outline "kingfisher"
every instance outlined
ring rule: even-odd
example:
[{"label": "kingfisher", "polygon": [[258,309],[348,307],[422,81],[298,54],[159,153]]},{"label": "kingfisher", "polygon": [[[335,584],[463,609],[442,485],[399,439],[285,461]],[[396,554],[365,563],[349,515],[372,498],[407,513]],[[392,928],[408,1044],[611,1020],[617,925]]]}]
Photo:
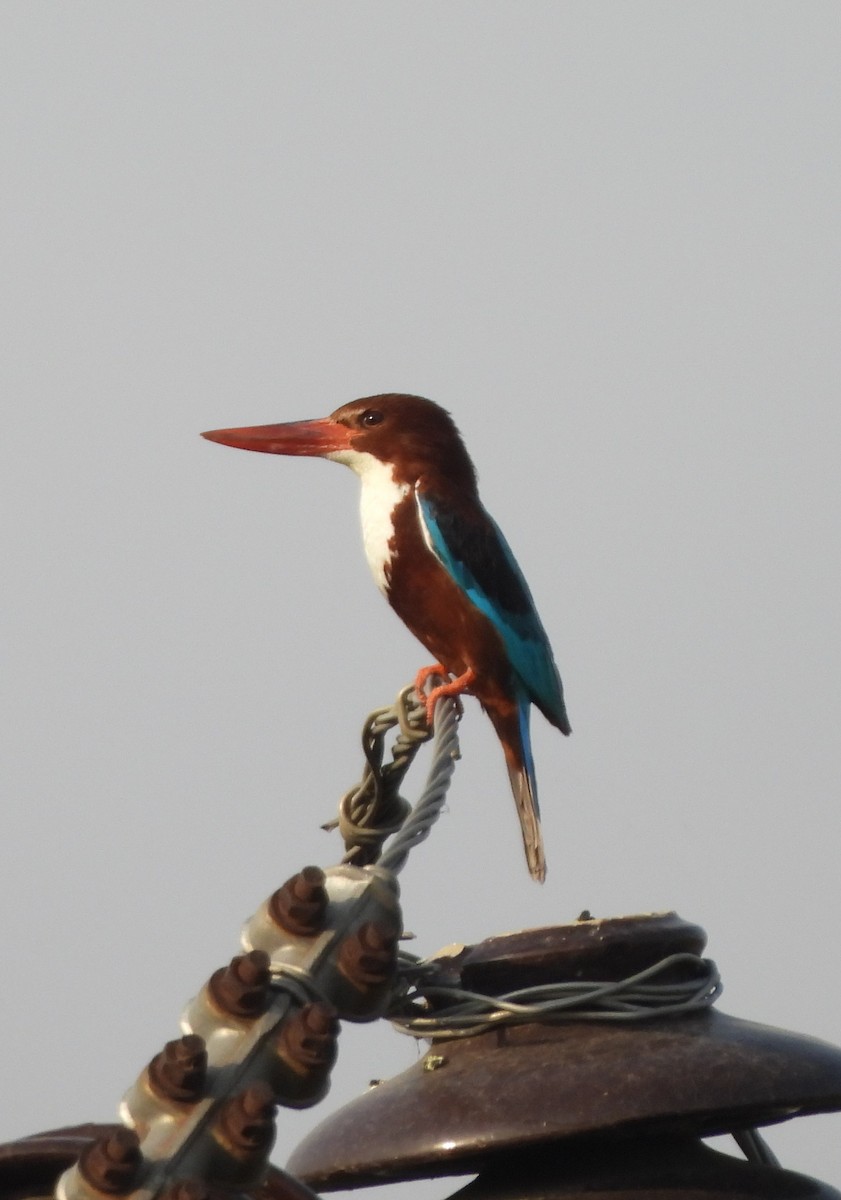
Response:
[{"label": "kingfisher", "polygon": [[[530,734],[530,709],[533,704],[565,735],[571,734],[561,681],[549,642],[522,573],[500,529],[480,503],[476,471],[450,413],[434,402],[414,395],[388,393],[351,401],[324,418],[289,423],[207,431],[201,436],[224,445],[272,454],[322,457],[349,466],[361,480],[361,522],[366,556],[375,580],[394,611],[437,661],[418,672],[416,683],[430,722],[439,697],[466,694],[476,696],[488,715],[502,746],[520,823],[528,866],[533,879],[544,881],[546,868]],[[425,693],[424,688],[434,674],[446,680]]]}]

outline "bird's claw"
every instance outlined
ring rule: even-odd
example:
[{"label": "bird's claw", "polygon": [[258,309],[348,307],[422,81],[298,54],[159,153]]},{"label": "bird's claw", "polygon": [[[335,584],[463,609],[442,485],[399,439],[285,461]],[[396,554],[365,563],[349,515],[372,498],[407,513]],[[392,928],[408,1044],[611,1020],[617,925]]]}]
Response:
[{"label": "bird's claw", "polygon": [[[431,725],[431,711],[429,705],[429,699],[426,692],[426,685],[431,678],[436,676],[445,681],[448,681],[448,673],[441,663],[437,663],[420,669],[417,673],[414,683],[414,687],[419,701],[426,709],[427,723]],[[431,696],[438,689],[433,689]]]},{"label": "bird's claw", "polygon": [[[470,668],[461,675],[454,679],[449,679],[446,672],[439,666],[422,669],[418,674],[415,685],[425,706],[427,723],[430,728],[433,724],[435,707],[439,698],[450,697],[454,699],[456,705],[457,715],[459,719],[463,716],[463,706],[459,697],[468,690],[475,680],[475,672]],[[444,678],[445,682],[435,687],[427,694],[423,691],[423,687],[432,675],[438,675]]]}]

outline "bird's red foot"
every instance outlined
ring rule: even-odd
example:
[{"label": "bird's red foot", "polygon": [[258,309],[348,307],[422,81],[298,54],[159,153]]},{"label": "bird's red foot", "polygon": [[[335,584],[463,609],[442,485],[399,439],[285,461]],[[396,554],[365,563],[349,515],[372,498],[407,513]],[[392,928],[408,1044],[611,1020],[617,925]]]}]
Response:
[{"label": "bird's red foot", "polygon": [[442,664],[438,663],[422,668],[418,671],[414,683],[414,687],[420,702],[426,705],[427,699],[425,688],[427,683],[432,676],[439,676],[446,681],[448,677],[448,673]]},{"label": "bird's red foot", "polygon": [[[467,692],[475,681],[476,677],[473,668],[469,668],[463,674],[436,687],[427,695],[418,687],[426,707],[426,716],[429,727],[433,724],[435,706],[439,698],[448,696],[457,697]],[[446,678],[446,672],[437,666],[423,669],[417,676],[416,687],[422,675],[424,684],[432,674],[443,674]]]}]

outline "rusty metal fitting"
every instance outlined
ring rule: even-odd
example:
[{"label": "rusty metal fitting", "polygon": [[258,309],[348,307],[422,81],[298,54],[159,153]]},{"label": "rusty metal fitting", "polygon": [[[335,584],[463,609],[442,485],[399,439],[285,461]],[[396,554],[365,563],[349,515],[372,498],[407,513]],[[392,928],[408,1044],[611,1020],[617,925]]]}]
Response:
[{"label": "rusty metal fitting", "polygon": [[381,922],[369,921],[361,925],[344,940],[338,954],[339,971],[360,991],[366,992],[383,985],[395,971],[396,959],[397,937],[393,930]]},{"label": "rusty metal fitting", "polygon": [[150,1088],[160,1097],[169,1101],[188,1104],[196,1102],[203,1094],[206,1079],[207,1055],[204,1039],[194,1034],[188,1034],[178,1039],[168,1042],[163,1049],[148,1065],[148,1076]]},{"label": "rusty metal fitting", "polygon": [[295,936],[312,937],[322,931],[328,899],[325,883],[325,873],[318,866],[308,866],[293,876],[274,892],[268,903],[268,913],[272,920],[285,931]]},{"label": "rusty metal fitting", "polygon": [[260,1079],[224,1101],[217,1110],[209,1128],[212,1141],[201,1158],[200,1172],[203,1177],[212,1180],[214,1188],[250,1190],[264,1178],[275,1134],[274,1117],[276,1104],[274,1088]]},{"label": "rusty metal fitting", "polygon": [[79,1158],[78,1171],[87,1184],[98,1191],[113,1195],[127,1194],[136,1188],[142,1160],[139,1137],[133,1130],[118,1128],[97,1139],[84,1149]]},{"label": "rusty metal fitting", "polygon": [[270,1070],[270,1077],[278,1102],[287,1107],[300,1108],[311,1106],[323,1098],[329,1089],[330,1071],[336,1059],[339,1026],[338,1014],[331,1004],[317,1000],[290,1014],[283,1023],[273,1043],[275,1053]]},{"label": "rusty metal fitting", "polygon": [[267,1156],[274,1139],[274,1116],[276,1103],[273,1089],[265,1081],[257,1081],[223,1103],[218,1112],[213,1127],[213,1134],[219,1144],[235,1159],[238,1164],[246,1169],[259,1166]]},{"label": "rusty metal fitting", "polygon": [[289,1018],[282,1027],[278,1041],[278,1050],[285,1061],[299,1074],[321,1076],[331,1068],[336,1059],[339,1028],[338,1014],[331,1004],[321,1001],[316,1001],[305,1006]]},{"label": "rusty metal fitting", "polygon": [[235,956],[227,967],[221,968],[212,975],[207,986],[208,994],[213,1003],[225,1014],[241,1018],[256,1018],[265,1012],[269,1003],[270,960],[268,954],[260,950],[253,950],[245,954]]}]

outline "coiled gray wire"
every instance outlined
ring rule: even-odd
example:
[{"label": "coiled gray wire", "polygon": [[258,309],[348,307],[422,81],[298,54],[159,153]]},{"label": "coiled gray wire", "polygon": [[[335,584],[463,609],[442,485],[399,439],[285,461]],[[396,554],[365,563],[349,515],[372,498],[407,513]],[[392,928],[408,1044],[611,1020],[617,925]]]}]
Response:
[{"label": "coiled gray wire", "polygon": [[[545,984],[494,996],[469,991],[447,983],[435,983],[442,973],[434,961],[423,963],[403,955],[405,990],[388,1014],[395,1029],[417,1038],[466,1038],[502,1025],[572,1021],[628,1022],[667,1016],[687,1015],[710,1007],[723,990],[716,963],[689,953],[674,954],[624,980],[609,982],[574,981]],[[662,975],[673,976],[676,967],[684,972],[684,979],[660,979]],[[429,1002],[434,1002],[435,1013],[430,1014]]]}]

